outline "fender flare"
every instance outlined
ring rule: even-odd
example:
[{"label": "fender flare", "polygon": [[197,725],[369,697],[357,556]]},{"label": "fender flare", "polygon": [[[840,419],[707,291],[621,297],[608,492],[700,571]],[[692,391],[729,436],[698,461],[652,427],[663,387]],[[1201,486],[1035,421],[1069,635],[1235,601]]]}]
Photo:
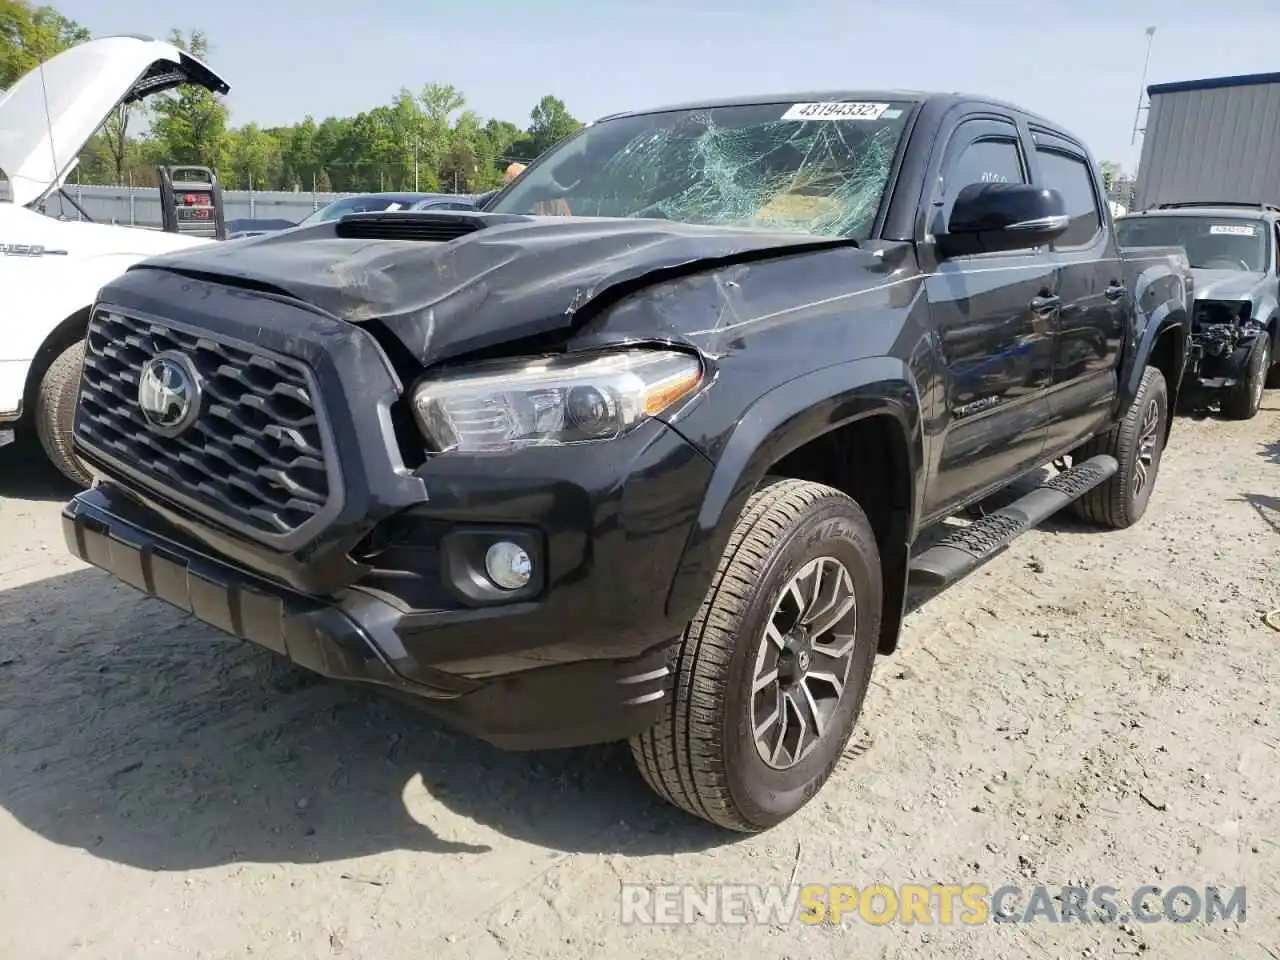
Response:
[{"label": "fender flare", "polygon": [[1176,395],[1179,391],[1188,353],[1189,321],[1185,305],[1172,299],[1162,303],[1148,314],[1148,321],[1138,337],[1132,355],[1133,361],[1124,367],[1120,380],[1116,419],[1123,417],[1135,399],[1146,367],[1154,351],[1156,342],[1171,329],[1177,329],[1179,358],[1178,367],[1178,382],[1168,384],[1170,393]]},{"label": "fender flare", "polygon": [[742,508],[774,463],[811,440],[856,421],[879,415],[892,416],[903,432],[907,455],[909,489],[906,529],[912,532],[919,509],[920,477],[924,457],[919,392],[907,364],[889,357],[872,357],[833,365],[785,382],[759,397],[744,413],[721,445],[699,510],[689,534],[668,595],[667,612],[681,622],[692,619],[704,597]]},{"label": "fender flare", "polygon": [[1270,331],[1272,339],[1273,356],[1280,351],[1280,307],[1273,307],[1268,314],[1266,320],[1262,321],[1261,325],[1264,331]]}]

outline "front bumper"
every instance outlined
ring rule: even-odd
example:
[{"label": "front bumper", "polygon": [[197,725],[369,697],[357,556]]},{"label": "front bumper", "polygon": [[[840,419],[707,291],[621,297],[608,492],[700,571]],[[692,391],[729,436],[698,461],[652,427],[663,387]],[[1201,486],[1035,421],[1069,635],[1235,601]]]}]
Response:
[{"label": "front bumper", "polygon": [[[694,612],[669,598],[713,469],[707,458],[665,423],[652,420],[613,442],[561,448],[533,447],[508,456],[430,455],[413,425],[396,421],[405,386],[371,332],[290,301],[142,268],[104,287],[101,302],[166,329],[186,329],[185,350],[207,350],[194,341],[215,340],[290,359],[307,367],[327,430],[325,462],[334,494],[320,515],[280,537],[234,528],[220,503],[235,490],[200,490],[175,462],[193,450],[183,441],[149,440],[157,459],[122,442],[134,402],[125,390],[112,399],[113,433],[95,428],[82,393],[74,434],[77,453],[103,480],[66,507],[67,543],[75,555],[235,636],[265,646],[320,674],[398,689],[489,742],[508,747],[562,746],[619,739],[653,725],[667,696],[667,653]],[[535,576],[526,588],[504,594],[484,586],[484,544],[499,540],[521,541],[534,561]],[[103,356],[146,354],[146,331],[118,346],[101,346]],[[134,375],[114,366],[117,384]]]},{"label": "front bumper", "polygon": [[[639,656],[614,660],[584,660],[477,680],[422,666],[406,648],[402,637],[422,634],[422,615],[406,614],[388,602],[354,589],[335,602],[307,596],[270,582],[183,543],[129,522],[116,512],[109,486],[79,494],[62,511],[65,543],[75,556],[231,635],[285,656],[301,667],[330,678],[375,685],[411,696],[432,713],[484,740],[506,749],[546,749],[623,739],[656,723],[670,696],[671,672],[668,665],[669,641]],[[477,626],[446,617],[435,626],[441,640],[457,642]]]},{"label": "front bumper", "polygon": [[0,361],[0,424],[11,423],[21,418],[23,396],[31,361]]}]

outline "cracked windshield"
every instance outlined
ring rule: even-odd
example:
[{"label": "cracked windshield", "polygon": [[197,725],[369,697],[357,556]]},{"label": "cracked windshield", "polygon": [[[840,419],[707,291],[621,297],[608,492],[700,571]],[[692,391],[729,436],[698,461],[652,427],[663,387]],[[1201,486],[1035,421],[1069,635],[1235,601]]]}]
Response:
[{"label": "cracked windshield", "polygon": [[839,112],[821,110],[824,105],[782,103],[666,112],[606,121],[586,128],[550,154],[490,210],[497,213],[653,218],[696,224],[770,229],[865,240],[876,214],[909,109],[910,103],[842,104]]}]

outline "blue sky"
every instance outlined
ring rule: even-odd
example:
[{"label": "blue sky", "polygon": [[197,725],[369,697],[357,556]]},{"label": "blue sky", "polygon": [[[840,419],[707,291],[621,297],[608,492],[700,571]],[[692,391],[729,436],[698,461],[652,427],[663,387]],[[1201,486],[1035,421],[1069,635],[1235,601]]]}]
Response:
[{"label": "blue sky", "polygon": [[58,8],[95,32],[165,34],[172,28],[203,28],[212,42],[211,64],[228,80],[233,123],[282,124],[305,116],[350,115],[389,100],[402,85],[417,90],[430,81],[459,86],[477,112],[525,124],[530,110],[544,92],[558,95],[581,120],[614,111],[718,95],[876,86],[982,92],[1014,101],[1052,117],[1086,139],[1100,157],[1134,167],[1139,150],[1130,143],[1149,25],[1157,26],[1148,83],[1241,73],[1280,71],[1280,4],[1275,0],[1008,0],[857,2],[853,0],[525,0],[477,0],[469,13],[465,3],[424,0],[214,0],[204,15],[197,5],[158,0],[53,0]]}]

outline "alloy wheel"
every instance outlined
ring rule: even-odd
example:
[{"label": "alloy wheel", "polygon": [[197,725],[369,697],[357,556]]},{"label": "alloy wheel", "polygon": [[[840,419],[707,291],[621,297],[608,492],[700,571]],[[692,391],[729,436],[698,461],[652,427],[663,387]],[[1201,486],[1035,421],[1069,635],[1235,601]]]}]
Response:
[{"label": "alloy wheel", "polygon": [[1161,424],[1160,405],[1157,398],[1153,398],[1149,401],[1143,416],[1139,434],[1133,484],[1133,493],[1135,497],[1141,494],[1148,481],[1156,455],[1159,438],[1159,429]]},{"label": "alloy wheel", "polygon": [[760,643],[753,674],[750,717],[756,749],[766,764],[782,771],[803,760],[825,734],[845,692],[855,643],[856,605],[853,578],[844,564],[830,556],[811,560],[793,577],[776,602]]}]

